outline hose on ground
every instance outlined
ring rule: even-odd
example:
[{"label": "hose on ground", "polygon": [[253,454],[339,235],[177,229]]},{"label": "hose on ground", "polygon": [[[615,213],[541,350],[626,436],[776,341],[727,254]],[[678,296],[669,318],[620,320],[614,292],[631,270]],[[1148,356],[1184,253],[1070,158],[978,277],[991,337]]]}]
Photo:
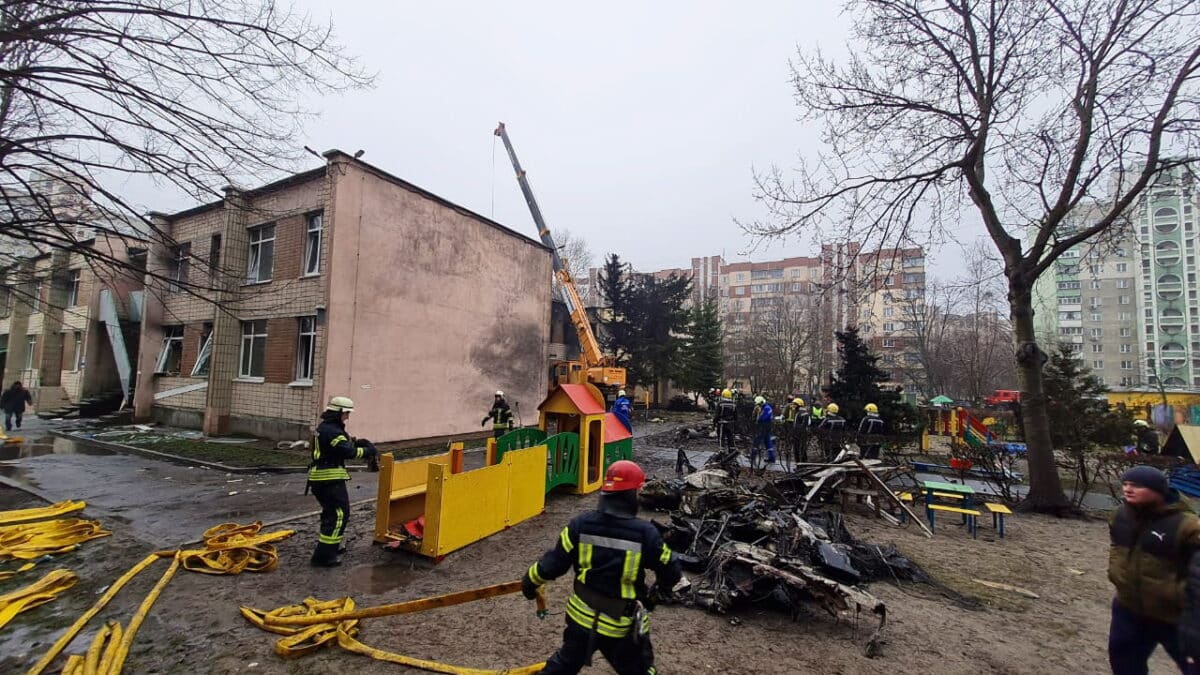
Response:
[{"label": "hose on ground", "polygon": [[4,526],[0,528],[0,560],[7,559],[32,560],[43,556],[64,553],[74,550],[80,543],[102,537],[110,536],[111,532],[103,529],[99,522],[79,519],[59,519],[53,520]]},{"label": "hose on ground", "polygon": [[56,503],[49,506],[25,509],[10,510],[0,512],[0,525],[7,525],[29,521],[56,517],[85,508],[86,502],[69,500]]},{"label": "hose on ground", "polygon": [[67,570],[55,570],[48,573],[39,580],[24,587],[0,596],[0,628],[2,628],[18,614],[53,600],[60,594],[75,585],[79,579],[75,574]]}]

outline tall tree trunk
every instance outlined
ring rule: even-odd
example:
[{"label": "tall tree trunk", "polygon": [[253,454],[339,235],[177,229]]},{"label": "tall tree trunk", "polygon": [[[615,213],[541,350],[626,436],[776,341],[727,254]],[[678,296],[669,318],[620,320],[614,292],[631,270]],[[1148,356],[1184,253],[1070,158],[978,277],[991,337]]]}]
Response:
[{"label": "tall tree trunk", "polygon": [[1042,371],[1044,354],[1037,344],[1034,329],[1034,316],[1030,285],[1010,280],[1009,301],[1013,328],[1017,343],[1016,359],[1029,472],[1030,491],[1021,505],[1021,510],[1053,513],[1060,515],[1070,510],[1070,504],[1064,493],[1054,457],[1049,425],[1047,404],[1044,392]]}]

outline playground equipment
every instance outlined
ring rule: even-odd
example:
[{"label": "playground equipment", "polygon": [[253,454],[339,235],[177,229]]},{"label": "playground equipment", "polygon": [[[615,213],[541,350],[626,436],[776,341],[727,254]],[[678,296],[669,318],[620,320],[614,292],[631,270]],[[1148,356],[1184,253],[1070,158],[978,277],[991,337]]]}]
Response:
[{"label": "playground equipment", "polygon": [[564,485],[577,494],[587,494],[600,489],[607,466],[618,459],[632,459],[632,433],[614,416],[604,410],[602,393],[592,384],[564,384],[556,388],[539,407],[539,427],[516,429],[497,439],[489,439],[485,466],[464,472],[462,444],[453,444],[447,453],[397,462],[391,453],[381,454],[374,541],[395,548],[405,549],[436,559],[542,513],[548,491]]},{"label": "playground equipment", "polygon": [[1014,454],[1024,453],[1027,449],[1024,443],[1003,442],[996,439],[987,426],[968,411],[960,407],[951,409],[939,408],[931,408],[926,411],[928,419],[922,434],[921,448],[924,453],[930,451],[932,437],[949,437],[952,441],[957,440],[975,448],[985,447]]}]

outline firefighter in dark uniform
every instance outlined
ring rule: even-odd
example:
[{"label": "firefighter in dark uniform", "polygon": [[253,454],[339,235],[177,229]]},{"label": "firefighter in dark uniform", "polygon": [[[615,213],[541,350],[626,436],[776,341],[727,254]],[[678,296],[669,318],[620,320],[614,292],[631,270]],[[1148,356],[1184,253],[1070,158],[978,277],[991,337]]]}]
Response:
[{"label": "firefighter in dark uniform", "polygon": [[496,391],[493,405],[488,414],[481,422],[481,426],[486,425],[489,419],[493,421],[493,434],[494,438],[499,438],[513,429],[513,414],[507,401],[505,400],[503,391]]},{"label": "firefighter in dark uniform", "polygon": [[590,663],[597,648],[619,675],[654,675],[655,670],[649,632],[649,618],[645,610],[653,607],[653,593],[648,592],[645,585],[645,569],[655,571],[656,586],[668,595],[681,578],[680,566],[652,523],[637,518],[637,493],[646,480],[642,469],[632,461],[622,460],[613,463],[607,471],[597,510],[578,515],[563,529],[555,546],[528,570],[522,580],[522,591],[526,598],[535,599],[542,585],[574,569],[574,592],[568,602],[563,644],[541,672],[546,675],[574,674]]},{"label": "firefighter in dark uniform", "polygon": [[865,416],[860,420],[857,439],[863,459],[879,459],[881,448],[879,441],[884,431],[884,423],[878,412],[878,405],[869,402],[864,408]]},{"label": "firefighter in dark uniform", "polygon": [[350,477],[345,465],[347,459],[374,459],[377,453],[370,441],[353,441],[346,431],[345,425],[354,407],[353,401],[347,397],[335,396],[330,401],[316,430],[308,479],[308,485],[322,508],[318,541],[310,563],[315,566],[332,567],[341,564],[338,556],[348,520],[350,504],[346,484]]}]

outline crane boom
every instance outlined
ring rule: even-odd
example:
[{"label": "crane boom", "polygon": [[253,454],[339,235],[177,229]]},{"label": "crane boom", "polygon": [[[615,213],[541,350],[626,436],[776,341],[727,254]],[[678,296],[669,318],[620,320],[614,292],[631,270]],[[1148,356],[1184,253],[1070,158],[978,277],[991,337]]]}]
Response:
[{"label": "crane boom", "polygon": [[623,386],[625,381],[624,369],[614,368],[611,360],[602,353],[574,281],[561,256],[543,217],[524,170],[521,166],[506,130],[505,124],[501,121],[494,132],[503,142],[512,164],[519,184],[538,231],[541,241],[551,250],[554,272],[560,283],[560,295],[566,307],[579,339],[584,365],[588,371],[588,377],[598,383]]}]

